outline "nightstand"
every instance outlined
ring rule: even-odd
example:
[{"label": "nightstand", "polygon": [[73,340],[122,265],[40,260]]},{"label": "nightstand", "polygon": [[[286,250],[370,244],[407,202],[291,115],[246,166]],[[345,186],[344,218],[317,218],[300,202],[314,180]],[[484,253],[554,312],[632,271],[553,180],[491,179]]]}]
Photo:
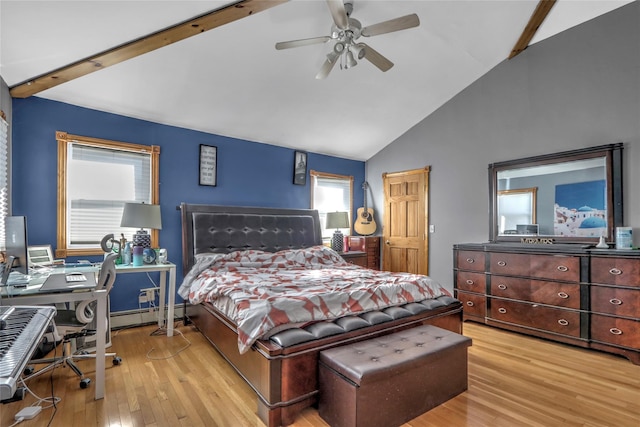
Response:
[{"label": "nightstand", "polygon": [[354,251],[361,251],[367,254],[367,263],[363,265],[374,270],[380,270],[380,244],[381,236],[347,236],[345,240],[348,247]]},{"label": "nightstand", "polygon": [[343,259],[349,263],[360,266],[367,267],[368,265],[367,253],[360,251],[351,251],[347,252],[341,252],[340,255]]}]

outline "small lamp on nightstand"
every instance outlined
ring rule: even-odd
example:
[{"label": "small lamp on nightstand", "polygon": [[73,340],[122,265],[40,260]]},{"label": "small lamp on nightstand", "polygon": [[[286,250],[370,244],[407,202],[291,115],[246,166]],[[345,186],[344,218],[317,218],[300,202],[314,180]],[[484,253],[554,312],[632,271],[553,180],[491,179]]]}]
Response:
[{"label": "small lamp on nightstand", "polygon": [[338,252],[343,252],[343,241],[344,237],[340,230],[342,228],[349,228],[349,220],[347,212],[328,212],[326,220],[326,228],[331,229],[333,228],[337,230],[333,233],[331,248]]},{"label": "small lamp on nightstand", "polygon": [[140,203],[125,203],[120,226],[125,227],[140,228],[133,237],[134,245],[139,245],[145,247],[151,247],[151,236],[146,232],[145,228],[154,229],[162,229],[160,205]]}]

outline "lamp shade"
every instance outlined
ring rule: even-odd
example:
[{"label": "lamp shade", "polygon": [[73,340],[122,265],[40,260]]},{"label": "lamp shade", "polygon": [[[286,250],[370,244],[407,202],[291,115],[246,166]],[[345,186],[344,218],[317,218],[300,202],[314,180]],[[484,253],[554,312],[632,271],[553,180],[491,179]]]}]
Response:
[{"label": "lamp shade", "polygon": [[330,229],[349,228],[349,220],[347,212],[328,212],[326,219],[326,227],[324,228]]},{"label": "lamp shade", "polygon": [[162,229],[161,214],[160,205],[137,203],[125,203],[120,226],[123,227],[142,228],[157,229]]}]

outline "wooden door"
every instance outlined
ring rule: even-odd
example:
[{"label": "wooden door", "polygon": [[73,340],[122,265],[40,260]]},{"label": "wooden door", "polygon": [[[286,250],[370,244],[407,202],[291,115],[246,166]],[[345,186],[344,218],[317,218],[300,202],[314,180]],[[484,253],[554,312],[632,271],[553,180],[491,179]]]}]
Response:
[{"label": "wooden door", "polygon": [[417,274],[428,274],[428,182],[430,167],[426,167],[422,169],[383,174],[384,197],[383,244],[383,269],[387,271],[416,273]]}]

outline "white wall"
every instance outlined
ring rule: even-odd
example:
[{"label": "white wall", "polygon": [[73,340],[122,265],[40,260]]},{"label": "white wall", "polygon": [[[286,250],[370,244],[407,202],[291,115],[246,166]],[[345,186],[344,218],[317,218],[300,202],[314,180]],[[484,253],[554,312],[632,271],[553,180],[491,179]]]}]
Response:
[{"label": "white wall", "polygon": [[435,233],[430,235],[429,274],[451,290],[453,261],[452,246],[456,243],[488,241],[488,163],[624,141],[624,223],[635,228],[636,245],[640,244],[640,92],[640,2],[635,2],[530,47],[512,60],[506,60],[368,161],[366,167],[367,178],[373,194],[372,201],[380,225],[383,206],[382,173],[431,166],[429,211],[431,224],[435,224]]}]

